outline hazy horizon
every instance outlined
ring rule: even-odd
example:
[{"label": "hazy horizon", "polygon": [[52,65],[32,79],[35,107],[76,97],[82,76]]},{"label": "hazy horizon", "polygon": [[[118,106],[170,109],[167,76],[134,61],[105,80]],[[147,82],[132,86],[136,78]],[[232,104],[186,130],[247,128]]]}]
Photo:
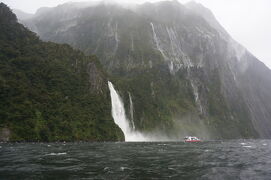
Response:
[{"label": "hazy horizon", "polygon": [[[269,52],[269,48],[271,47],[271,23],[269,23],[271,16],[271,11],[268,10],[271,6],[271,1],[267,0],[223,0],[193,0],[196,2],[200,3],[212,11],[215,16],[219,22],[227,31],[232,37],[246,48],[255,56],[261,61],[264,62],[271,70],[271,56]],[[4,0],[0,2],[4,2],[13,9],[18,9],[28,13],[34,13],[38,8],[43,7],[54,7],[60,4],[68,2],[86,2],[87,0],[39,0],[40,1],[32,0]],[[117,0],[118,2],[143,3],[147,1],[156,2],[161,0]],[[191,1],[189,0],[179,0],[179,2],[184,3]],[[98,0],[88,0],[91,2]]]}]

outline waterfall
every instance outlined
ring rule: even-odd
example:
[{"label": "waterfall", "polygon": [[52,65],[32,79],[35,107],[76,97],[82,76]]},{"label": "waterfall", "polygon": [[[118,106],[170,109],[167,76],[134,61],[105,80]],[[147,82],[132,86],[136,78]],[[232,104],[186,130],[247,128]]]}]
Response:
[{"label": "waterfall", "polygon": [[163,50],[160,45],[159,40],[155,31],[153,23],[152,22],[150,23],[152,30],[153,34],[153,38],[155,42],[157,48],[160,52],[165,60],[167,60],[167,58],[163,51]]},{"label": "waterfall", "polygon": [[195,101],[199,108],[200,113],[203,113],[203,110],[200,99],[199,98],[198,88],[194,83],[192,79],[190,80],[192,88],[194,93],[195,99]]},{"label": "waterfall", "polygon": [[130,110],[131,122],[133,130],[135,130],[134,120],[134,116],[133,115],[134,111],[132,99],[130,92],[128,93],[129,95],[129,100],[130,106]]},{"label": "waterfall", "polygon": [[134,51],[134,38],[132,33],[131,38],[131,50]]},{"label": "waterfall", "polygon": [[120,40],[119,41],[118,28],[118,24],[116,23],[114,35],[114,38],[116,43],[113,54],[115,55],[118,49]]},{"label": "waterfall", "polygon": [[115,123],[120,127],[123,132],[125,137],[125,141],[147,141],[147,139],[142,133],[135,131],[132,127],[131,129],[129,121],[127,118],[125,113],[125,109],[121,98],[115,89],[112,83],[108,81],[108,85],[110,92],[112,107],[112,116],[114,120]]}]

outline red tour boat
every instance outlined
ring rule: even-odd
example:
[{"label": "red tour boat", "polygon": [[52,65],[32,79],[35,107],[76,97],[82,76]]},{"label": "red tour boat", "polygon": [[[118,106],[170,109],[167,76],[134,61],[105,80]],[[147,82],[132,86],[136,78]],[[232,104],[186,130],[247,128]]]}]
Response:
[{"label": "red tour boat", "polygon": [[201,142],[201,140],[199,138],[191,136],[187,136],[184,138],[184,142]]}]

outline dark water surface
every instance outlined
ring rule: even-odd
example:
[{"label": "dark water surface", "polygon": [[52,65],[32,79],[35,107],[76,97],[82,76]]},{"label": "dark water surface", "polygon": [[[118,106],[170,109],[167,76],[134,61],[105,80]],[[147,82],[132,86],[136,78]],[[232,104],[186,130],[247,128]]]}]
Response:
[{"label": "dark water surface", "polygon": [[225,179],[229,180],[234,179],[271,179],[271,140],[238,140],[236,141],[223,141],[195,143],[171,142],[139,143],[46,143],[39,143],[33,144],[29,143],[13,144],[0,144],[0,179],[220,179]]}]

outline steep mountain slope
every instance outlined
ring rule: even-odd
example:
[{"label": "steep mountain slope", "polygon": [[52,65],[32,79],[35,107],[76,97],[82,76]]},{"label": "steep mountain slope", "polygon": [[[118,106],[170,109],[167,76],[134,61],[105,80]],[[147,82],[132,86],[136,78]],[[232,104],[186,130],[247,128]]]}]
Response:
[{"label": "steep mountain slope", "polygon": [[[134,119],[136,129],[148,132],[157,131],[173,138],[189,134],[193,134],[208,138],[219,138],[262,137],[267,138],[271,137],[271,77],[271,72],[264,64],[260,62],[244,48],[232,39],[214,17],[210,11],[197,3],[181,4],[176,1],[168,1],[155,3],[146,3],[129,9],[116,5],[109,5],[103,4],[92,6],[81,6],[73,4],[65,4],[38,14],[32,19],[25,22],[24,24],[35,31],[43,39],[63,43],[67,43],[89,54],[94,52],[99,57],[102,63],[113,78],[124,100],[127,116]],[[129,110],[131,98],[133,102],[133,113]]]},{"label": "steep mountain slope", "polygon": [[0,140],[27,141],[89,140],[101,141],[108,140],[119,140],[123,139],[123,135],[120,129],[115,125],[111,115],[111,109],[110,98],[106,76],[96,58],[84,56],[80,51],[72,49],[69,45],[60,45],[53,43],[45,43],[39,40],[36,35],[17,22],[17,18],[4,3],[0,3],[0,110]]}]

